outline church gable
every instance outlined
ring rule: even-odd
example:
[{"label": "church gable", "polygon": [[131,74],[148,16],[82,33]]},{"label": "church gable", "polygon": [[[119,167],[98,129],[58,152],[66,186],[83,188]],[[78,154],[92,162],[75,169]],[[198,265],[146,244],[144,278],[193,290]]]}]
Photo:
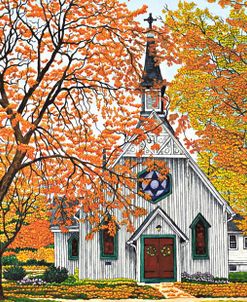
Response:
[{"label": "church gable", "polygon": [[152,211],[149,214],[146,218],[129,239],[127,243],[130,244],[137,240],[144,234],[155,234],[155,233],[159,234],[160,231],[168,233],[177,235],[181,240],[182,241],[188,241],[188,238],[176,224],[165,212],[162,208],[158,206]]},{"label": "church gable", "polygon": [[[167,121],[167,120],[161,117],[154,111],[147,118],[155,119],[162,128],[162,129],[158,136],[153,133],[149,133],[147,139],[143,141],[138,145],[133,144],[135,137],[131,138],[129,143],[127,143],[125,148],[122,153],[118,158],[113,165],[114,166],[118,163],[120,159],[129,158],[136,158],[138,152],[142,151],[142,157],[145,158],[150,157],[148,158],[167,159],[187,159],[187,167],[191,167],[197,176],[216,199],[220,205],[224,207],[230,215],[234,215],[234,213],[230,206],[226,202],[217,191],[206,176],[199,167],[190,155],[174,135],[173,130]],[[160,148],[152,148],[153,144],[158,144]]]},{"label": "church gable", "polygon": [[[124,157],[136,157],[137,152],[143,152],[143,157],[149,157],[151,156],[155,157],[159,157],[166,158],[164,157],[181,158],[186,158],[187,156],[184,149],[181,145],[177,140],[172,132],[173,131],[170,126],[163,121],[155,112],[152,112],[148,118],[156,120],[162,127],[162,131],[157,135],[153,133],[149,132],[146,140],[141,142],[139,145],[134,145],[136,144],[130,142],[126,146],[124,151],[122,155]],[[151,148],[158,143],[159,148]],[[132,141],[136,140],[134,136],[131,140]]]}]

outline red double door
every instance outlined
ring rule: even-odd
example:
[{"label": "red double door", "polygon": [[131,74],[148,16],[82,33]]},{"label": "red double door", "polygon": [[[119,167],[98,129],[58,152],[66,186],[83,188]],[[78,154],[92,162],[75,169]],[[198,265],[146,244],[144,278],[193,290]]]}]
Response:
[{"label": "red double door", "polygon": [[174,238],[167,238],[144,238],[144,279],[174,279]]}]

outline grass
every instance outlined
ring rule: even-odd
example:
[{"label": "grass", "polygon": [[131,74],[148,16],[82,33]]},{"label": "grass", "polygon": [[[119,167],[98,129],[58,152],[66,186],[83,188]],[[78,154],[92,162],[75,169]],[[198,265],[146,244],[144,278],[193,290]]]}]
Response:
[{"label": "grass", "polygon": [[151,300],[156,299],[164,299],[163,295],[155,288],[148,286],[140,286],[135,282],[133,282],[118,280],[118,282],[98,282],[90,282],[89,280],[84,284],[47,284],[38,286],[36,285],[22,285],[12,282],[6,282],[4,285],[4,291],[5,295],[9,300],[5,301],[23,302],[36,301],[34,300],[41,302],[37,299],[45,299],[42,301],[47,301],[58,298],[69,299],[129,299],[133,298],[138,299],[147,299]]},{"label": "grass", "polygon": [[224,297],[229,298],[228,302],[232,298],[237,297],[241,302],[241,298],[246,297],[247,297],[247,283],[238,283],[216,284],[208,284],[183,282],[181,283],[176,283],[175,286],[196,297],[215,298],[219,299],[219,300]]},{"label": "grass", "polygon": [[[7,299],[3,300],[3,302],[35,302],[35,300],[34,299],[26,298],[20,298],[10,297]],[[55,300],[39,299],[38,302],[55,302]]]}]

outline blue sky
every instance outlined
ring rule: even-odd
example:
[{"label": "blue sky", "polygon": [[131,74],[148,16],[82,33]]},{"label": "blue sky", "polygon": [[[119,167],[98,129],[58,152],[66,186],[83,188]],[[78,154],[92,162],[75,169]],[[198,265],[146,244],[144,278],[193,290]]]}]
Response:
[{"label": "blue sky", "polygon": [[[156,17],[162,16],[162,10],[166,5],[171,9],[176,9],[178,4],[179,0],[122,0],[122,1],[127,3],[129,9],[133,10],[137,9],[141,7],[145,4],[148,5],[148,12],[147,14],[141,16],[137,19],[142,23],[143,26],[147,26],[147,23],[143,21],[143,19],[148,17],[148,13],[150,13],[152,12],[153,16]],[[215,14],[223,17],[223,18],[227,16],[227,11],[226,9],[222,9],[218,4],[214,3],[208,3],[207,0],[186,0],[189,2],[193,2],[197,4],[200,8],[209,8],[210,11]],[[169,67],[164,63],[162,64],[161,65],[161,71],[163,76],[166,80],[171,81],[176,73],[177,69],[177,67],[175,66]]]},{"label": "blue sky", "polygon": [[[161,16],[163,7],[166,5],[171,9],[176,9],[179,1],[177,0],[122,0],[127,3],[128,7],[132,10],[139,8],[144,4],[148,5],[149,9],[148,11],[153,13],[154,16]],[[218,4],[214,3],[208,3],[207,0],[196,0],[192,1],[190,0],[186,0],[189,2],[195,2],[199,7],[204,8],[208,7],[211,11],[218,15],[220,15],[224,17],[226,14],[226,9],[222,9]]]}]

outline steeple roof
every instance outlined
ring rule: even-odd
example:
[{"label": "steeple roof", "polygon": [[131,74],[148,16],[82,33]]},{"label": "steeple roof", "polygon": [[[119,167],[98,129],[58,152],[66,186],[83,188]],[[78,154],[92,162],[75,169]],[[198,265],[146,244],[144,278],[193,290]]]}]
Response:
[{"label": "steeple roof", "polygon": [[152,87],[154,83],[155,82],[159,82],[163,80],[162,77],[159,65],[155,62],[155,51],[154,46],[153,46],[155,42],[153,36],[150,35],[147,40],[146,49],[146,53],[144,69],[144,73],[143,73],[141,86],[144,87]]},{"label": "steeple roof", "polygon": [[152,87],[155,81],[156,82],[163,81],[159,65],[155,62],[155,43],[154,36],[152,32],[152,23],[157,20],[153,18],[151,13],[150,13],[148,18],[143,20],[148,22],[149,24],[149,31],[147,37],[146,51],[145,58],[144,73],[143,73],[141,86],[144,87]]}]

